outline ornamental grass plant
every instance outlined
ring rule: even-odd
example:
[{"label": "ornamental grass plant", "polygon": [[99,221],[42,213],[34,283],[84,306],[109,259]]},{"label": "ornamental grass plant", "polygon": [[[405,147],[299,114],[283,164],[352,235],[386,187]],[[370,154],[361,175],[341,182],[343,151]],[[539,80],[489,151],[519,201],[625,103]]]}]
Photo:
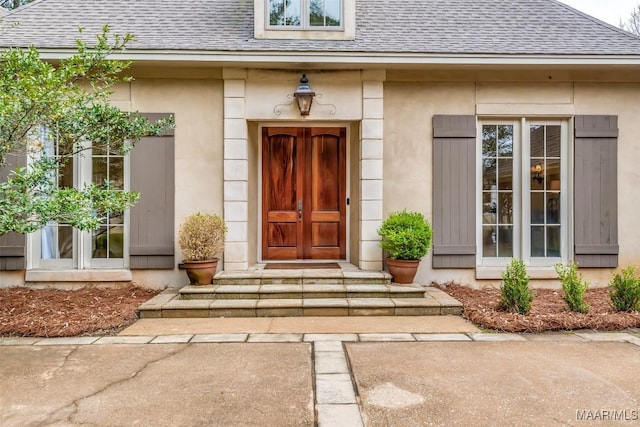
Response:
[{"label": "ornamental grass plant", "polygon": [[215,214],[207,214],[198,212],[185,218],[180,227],[179,232],[179,239],[178,243],[182,253],[184,261],[202,261],[214,259],[224,249],[227,227],[223,219],[219,216]]}]

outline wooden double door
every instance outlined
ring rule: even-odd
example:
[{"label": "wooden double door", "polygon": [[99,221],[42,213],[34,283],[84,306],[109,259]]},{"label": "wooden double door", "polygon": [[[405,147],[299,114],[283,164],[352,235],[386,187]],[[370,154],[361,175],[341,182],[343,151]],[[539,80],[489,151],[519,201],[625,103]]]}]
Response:
[{"label": "wooden double door", "polygon": [[329,127],[307,128],[274,128],[262,128],[262,259],[269,260],[325,259],[346,259],[346,129]]}]

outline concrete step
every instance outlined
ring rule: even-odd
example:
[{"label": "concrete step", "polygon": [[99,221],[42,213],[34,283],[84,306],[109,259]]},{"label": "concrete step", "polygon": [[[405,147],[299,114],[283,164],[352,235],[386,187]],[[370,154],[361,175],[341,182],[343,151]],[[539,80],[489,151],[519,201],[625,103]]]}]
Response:
[{"label": "concrete step", "polygon": [[381,271],[374,271],[350,270],[345,267],[345,269],[311,269],[283,270],[258,269],[249,271],[231,272],[225,271],[218,273],[213,280],[213,285],[335,285],[380,284],[391,285],[391,277],[388,273]]},{"label": "concrete step", "polygon": [[180,298],[184,300],[215,299],[304,299],[353,298],[420,298],[424,296],[425,292],[424,288],[419,286],[396,286],[383,284],[272,284],[270,285],[222,285],[200,286],[185,286],[179,290]]},{"label": "concrete step", "polygon": [[462,304],[437,288],[424,288],[422,297],[397,297],[393,296],[369,298],[365,297],[303,298],[247,298],[225,299],[181,299],[179,292],[175,289],[166,291],[139,307],[139,318],[198,318],[221,317],[284,317],[317,316],[397,316],[458,315],[462,313]]}]

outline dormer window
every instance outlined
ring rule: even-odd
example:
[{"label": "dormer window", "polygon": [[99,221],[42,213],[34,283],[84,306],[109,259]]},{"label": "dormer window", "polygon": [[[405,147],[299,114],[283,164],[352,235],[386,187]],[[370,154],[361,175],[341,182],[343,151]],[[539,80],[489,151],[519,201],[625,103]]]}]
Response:
[{"label": "dormer window", "polygon": [[268,27],[274,29],[334,29],[339,30],[342,26],[342,0],[268,0]]},{"label": "dormer window", "polygon": [[256,39],[324,40],[355,40],[355,24],[356,0],[254,0],[254,35]]}]

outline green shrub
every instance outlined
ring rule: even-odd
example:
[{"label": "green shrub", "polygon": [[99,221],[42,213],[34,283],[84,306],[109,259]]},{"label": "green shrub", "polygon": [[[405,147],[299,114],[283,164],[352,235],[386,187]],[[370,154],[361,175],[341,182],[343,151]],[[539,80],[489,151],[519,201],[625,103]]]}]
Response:
[{"label": "green shrub", "polygon": [[561,282],[564,293],[564,297],[563,298],[569,307],[570,311],[585,314],[589,311],[590,306],[584,300],[584,296],[589,286],[588,282],[584,280],[582,276],[578,271],[578,265],[572,262],[567,266],[556,264],[555,269]]},{"label": "green shrub", "polygon": [[629,311],[640,310],[640,278],[636,277],[635,274],[636,267],[628,267],[622,270],[622,275],[618,274],[614,275],[612,280],[609,284],[610,290],[610,297],[614,308],[618,311]]},{"label": "green shrub", "polygon": [[378,233],[382,238],[380,244],[381,248],[389,253],[392,259],[407,260],[418,260],[424,257],[428,252],[431,246],[432,234],[432,230],[431,226],[422,213],[403,210],[391,214],[383,223]]},{"label": "green shrub", "polygon": [[502,276],[501,291],[501,304],[503,309],[509,311],[516,311],[520,314],[525,315],[530,311],[534,296],[529,286],[529,280],[523,260],[512,259]]}]

